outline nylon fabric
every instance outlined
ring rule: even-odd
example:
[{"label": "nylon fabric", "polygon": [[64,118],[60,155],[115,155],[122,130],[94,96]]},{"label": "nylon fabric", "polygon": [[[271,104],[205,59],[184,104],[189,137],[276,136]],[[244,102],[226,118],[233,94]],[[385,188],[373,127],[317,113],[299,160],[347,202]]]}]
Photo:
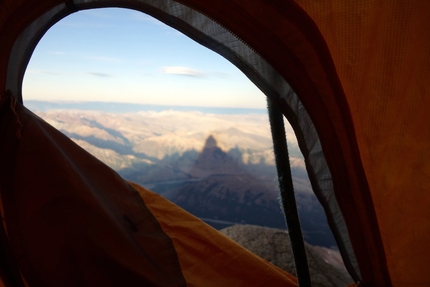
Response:
[{"label": "nylon fabric", "polygon": [[227,286],[253,286],[257,287],[270,286],[297,286],[297,281],[295,277],[253,254],[186,211],[157,194],[135,184],[131,183],[134,188],[138,191],[147,204],[152,213],[157,217],[163,229],[172,239],[179,256],[179,261],[185,278],[189,287],[200,286],[210,287]]},{"label": "nylon fabric", "polygon": [[430,263],[430,248],[428,243],[430,239],[430,208],[430,199],[428,195],[430,188],[430,155],[428,151],[430,139],[429,114],[425,107],[430,106],[429,88],[430,62],[430,36],[428,32],[430,5],[428,1],[393,2],[371,1],[361,1],[355,2],[341,1],[316,5],[313,1],[299,0],[298,2],[315,21],[326,39],[349,103],[365,172],[369,182],[386,253],[389,270],[394,286],[430,286],[430,279],[426,270]]},{"label": "nylon fabric", "polygon": [[21,272],[30,286],[164,286],[186,286],[171,239],[165,234],[136,191],[112,170],[82,149],[65,136],[34,115],[18,103],[15,109],[24,126],[19,140],[16,139],[14,126],[8,125],[6,119],[16,117],[10,110],[2,110],[0,131],[2,135],[0,149],[2,202],[9,241]]}]

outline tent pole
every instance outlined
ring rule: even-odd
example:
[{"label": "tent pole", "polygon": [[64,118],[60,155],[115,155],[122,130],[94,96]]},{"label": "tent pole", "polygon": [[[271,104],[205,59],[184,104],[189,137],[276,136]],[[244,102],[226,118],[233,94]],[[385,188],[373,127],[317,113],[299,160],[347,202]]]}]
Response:
[{"label": "tent pole", "polygon": [[271,99],[267,98],[268,111],[274,149],[275,159],[277,169],[282,205],[287,225],[289,232],[289,236],[297,273],[298,282],[300,287],[306,287],[311,286],[310,276],[303,237],[300,224],[293,186],[285,129],[283,115],[278,109]]}]

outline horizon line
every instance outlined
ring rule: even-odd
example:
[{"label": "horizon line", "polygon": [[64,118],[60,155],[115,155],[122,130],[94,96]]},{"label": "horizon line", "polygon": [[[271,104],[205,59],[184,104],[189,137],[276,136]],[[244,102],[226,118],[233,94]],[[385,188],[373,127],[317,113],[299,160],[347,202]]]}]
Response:
[{"label": "horizon line", "polygon": [[236,107],[197,106],[183,105],[152,104],[139,103],[123,102],[87,101],[68,101],[56,100],[52,101],[46,100],[24,100],[24,106],[35,110],[44,111],[58,109],[72,109],[93,110],[118,113],[131,112],[137,112],[142,110],[147,111],[151,108],[157,111],[173,110],[187,112],[195,111],[207,113],[213,113],[217,114],[221,113],[234,114],[236,113],[241,114],[249,114],[253,113],[262,114],[266,114],[267,110],[264,108]]}]

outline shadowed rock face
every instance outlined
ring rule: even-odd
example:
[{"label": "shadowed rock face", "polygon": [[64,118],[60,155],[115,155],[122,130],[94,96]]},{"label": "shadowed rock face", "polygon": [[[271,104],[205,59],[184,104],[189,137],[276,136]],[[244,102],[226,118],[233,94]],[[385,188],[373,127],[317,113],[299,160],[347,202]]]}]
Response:
[{"label": "shadowed rock face", "polygon": [[246,172],[241,168],[236,160],[225,152],[220,148],[218,146],[217,142],[211,134],[206,140],[204,147],[202,151],[199,155],[194,165],[190,168],[189,173],[195,177],[203,177],[214,174],[241,174]]},{"label": "shadowed rock face", "polygon": [[[296,275],[293,256],[289,240],[289,236],[287,231],[278,229],[251,225],[236,225],[220,230],[220,231],[250,251],[273,264],[290,273]],[[346,286],[353,282],[344,268],[340,263],[340,255],[338,251],[325,249],[313,246],[305,243],[312,284],[312,286]]]}]

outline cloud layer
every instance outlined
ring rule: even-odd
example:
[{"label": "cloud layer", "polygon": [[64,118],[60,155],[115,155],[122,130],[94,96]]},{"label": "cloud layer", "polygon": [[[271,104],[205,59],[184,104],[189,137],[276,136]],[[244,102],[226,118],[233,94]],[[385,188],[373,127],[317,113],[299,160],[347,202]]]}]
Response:
[{"label": "cloud layer", "polygon": [[166,74],[181,75],[195,77],[203,77],[205,74],[202,72],[195,69],[189,67],[177,66],[166,66],[168,67],[163,67],[162,72]]}]

